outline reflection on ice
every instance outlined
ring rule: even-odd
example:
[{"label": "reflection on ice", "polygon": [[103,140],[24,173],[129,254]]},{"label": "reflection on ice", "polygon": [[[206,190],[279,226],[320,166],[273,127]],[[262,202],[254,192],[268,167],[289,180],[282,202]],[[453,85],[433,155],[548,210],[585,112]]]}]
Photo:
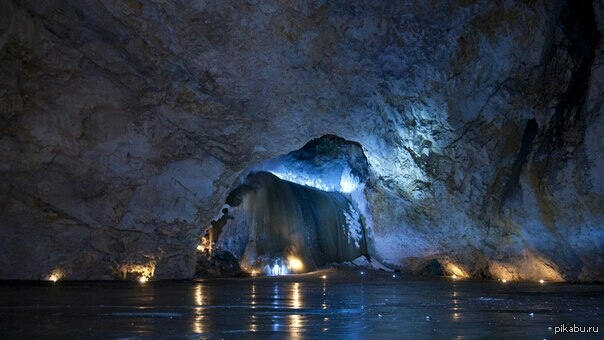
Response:
[{"label": "reflection on ice", "polygon": [[257,330],[257,322],[256,318],[258,318],[254,315],[252,315],[250,316],[250,320],[249,322],[250,326],[249,328],[250,332],[256,332]]},{"label": "reflection on ice", "polygon": [[280,284],[275,283],[273,287],[273,296],[272,294],[273,299],[272,304],[276,307],[274,308],[278,308],[280,304],[279,285]]},{"label": "reflection on ice", "polygon": [[340,338],[350,339],[433,338],[489,338],[495,334],[501,338],[551,338],[554,328],[569,322],[581,327],[598,326],[604,319],[600,309],[604,302],[601,285],[540,284],[536,283],[456,281],[445,279],[410,278],[403,275],[392,278],[391,273],[370,271],[334,270],[327,274],[323,273],[269,277],[213,279],[196,282],[165,282],[151,281],[144,285],[128,283],[73,283],[62,281],[44,285],[5,284],[0,291],[0,319],[12,321],[0,324],[0,333],[7,338],[175,338],[183,339],[234,338],[241,340],[251,338],[273,339]]},{"label": "reflection on ice", "polygon": [[204,333],[204,328],[203,326],[204,322],[203,307],[204,303],[203,288],[203,284],[196,284],[194,288],[194,301],[195,305],[194,314],[194,318],[192,326],[192,331],[196,334],[200,334]]},{"label": "reflection on ice", "polygon": [[301,334],[303,330],[302,323],[302,316],[298,314],[293,314],[289,316],[289,328],[290,332],[289,337],[291,339],[299,339]]},{"label": "reflection on ice", "polygon": [[293,283],[293,284],[291,300],[291,307],[295,309],[298,309],[302,307],[302,305],[300,295],[300,283],[297,282]]},{"label": "reflection on ice", "polygon": [[251,300],[250,302],[252,306],[252,308],[254,308],[256,304],[256,285],[255,281],[252,281],[251,286]]},{"label": "reflection on ice", "polygon": [[202,284],[197,284],[195,287],[194,291],[195,293],[195,304],[198,306],[202,306],[204,303],[203,288]]},{"label": "reflection on ice", "polygon": [[[289,326],[290,332],[289,339],[299,339],[303,324],[302,321],[302,316],[299,314],[291,314],[289,317]],[[291,301],[290,306],[294,309],[298,309],[303,308],[303,305],[300,290],[300,282],[294,282],[291,291]]]}]

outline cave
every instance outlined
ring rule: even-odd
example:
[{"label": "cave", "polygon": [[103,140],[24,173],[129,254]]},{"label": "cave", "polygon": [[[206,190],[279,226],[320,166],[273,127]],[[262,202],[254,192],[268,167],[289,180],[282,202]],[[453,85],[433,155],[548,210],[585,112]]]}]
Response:
[{"label": "cave", "polygon": [[[401,329],[383,326],[399,320],[412,338],[433,337],[488,338],[495,332],[507,337],[549,338],[574,322],[585,333],[601,322],[601,285],[604,280],[604,101],[604,4],[596,0],[476,1],[335,1],[313,0],[180,1],[0,0],[0,308],[0,333],[9,338],[228,338],[232,336],[278,338],[398,337]],[[474,328],[477,319],[494,326]],[[81,322],[73,322],[73,315],[85,315]],[[560,312],[572,308],[575,316]]]},{"label": "cave", "polygon": [[[331,134],[310,141],[300,149],[253,166],[238,180],[229,194],[218,216],[204,232],[201,251],[205,256],[198,265],[198,272],[208,273],[210,264],[214,263],[214,273],[241,274],[242,271],[251,274],[277,275],[308,272],[327,265],[353,261],[361,259],[370,260],[364,224],[364,215],[359,212],[367,203],[361,190],[369,179],[368,163],[360,145]],[[223,258],[235,260],[221,264]]]}]

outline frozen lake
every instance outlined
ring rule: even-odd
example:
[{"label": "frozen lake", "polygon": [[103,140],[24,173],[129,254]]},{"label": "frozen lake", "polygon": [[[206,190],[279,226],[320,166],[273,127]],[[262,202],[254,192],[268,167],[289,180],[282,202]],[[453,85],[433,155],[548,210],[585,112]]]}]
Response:
[{"label": "frozen lake", "polygon": [[[448,278],[410,277],[379,271],[346,270],[325,271],[311,274],[277,277],[210,279],[198,281],[170,281],[139,283],[127,282],[0,282],[0,339],[318,339],[485,339],[604,339],[604,288],[603,284],[505,283],[489,281],[461,281]],[[585,330],[589,327],[598,327],[598,333],[561,333],[563,324]]]}]

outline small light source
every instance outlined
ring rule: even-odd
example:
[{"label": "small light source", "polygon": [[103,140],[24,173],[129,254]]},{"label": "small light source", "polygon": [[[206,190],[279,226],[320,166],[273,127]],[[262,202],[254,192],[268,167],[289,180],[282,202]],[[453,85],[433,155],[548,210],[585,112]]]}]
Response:
[{"label": "small light source", "polygon": [[64,276],[64,272],[60,269],[54,269],[46,279],[47,280],[53,282],[53,283],[58,281],[62,279]]},{"label": "small light source", "polygon": [[544,284],[545,281],[542,279],[540,279],[539,282],[540,284]]},{"label": "small light source", "polygon": [[322,275],[321,277],[322,279],[326,279],[328,277],[326,275]]},{"label": "small light source", "polygon": [[147,282],[148,281],[148,277],[146,276],[140,276],[138,279],[139,283],[143,284]]},{"label": "small light source", "polygon": [[503,283],[507,283],[507,279],[502,279],[501,282]]},{"label": "small light source", "polygon": [[463,269],[456,265],[452,263],[447,263],[445,267],[445,272],[451,274],[450,278],[454,280],[467,278],[469,276],[468,275]]},{"label": "small light source", "polygon": [[289,256],[287,259],[288,267],[291,271],[295,272],[299,272],[303,270],[304,266],[301,260],[298,258],[294,256]]}]

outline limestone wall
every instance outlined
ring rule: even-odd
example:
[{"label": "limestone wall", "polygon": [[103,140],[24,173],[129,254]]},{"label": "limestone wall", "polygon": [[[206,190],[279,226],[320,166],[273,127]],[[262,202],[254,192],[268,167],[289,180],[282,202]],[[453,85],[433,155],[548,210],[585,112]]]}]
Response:
[{"label": "limestone wall", "polygon": [[52,1],[2,0],[0,15],[0,205],[0,279],[45,279],[56,270],[73,279],[121,278],[128,268],[151,267],[156,278],[191,277],[195,268],[195,250],[201,231],[219,210],[237,176],[255,164],[295,150],[314,138],[330,133],[360,143],[368,159],[373,180],[365,189],[371,217],[371,235],[381,260],[393,267],[421,271],[435,258],[450,272],[492,278],[585,280],[604,279],[604,174],[603,114],[604,66],[602,38],[604,6],[601,1],[309,1],[250,0],[246,1]]}]

